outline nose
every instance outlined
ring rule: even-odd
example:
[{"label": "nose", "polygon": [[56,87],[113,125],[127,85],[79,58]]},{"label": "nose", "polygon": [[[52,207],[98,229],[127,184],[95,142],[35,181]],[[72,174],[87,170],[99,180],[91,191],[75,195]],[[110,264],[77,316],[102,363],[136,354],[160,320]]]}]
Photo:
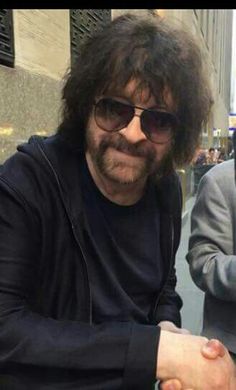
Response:
[{"label": "nose", "polygon": [[140,142],[138,141],[146,140],[148,140],[147,139],[141,128],[141,122],[140,124],[141,119],[140,118],[140,114],[135,113],[134,117],[132,119],[127,126],[120,131],[122,134],[129,142],[134,144]]}]

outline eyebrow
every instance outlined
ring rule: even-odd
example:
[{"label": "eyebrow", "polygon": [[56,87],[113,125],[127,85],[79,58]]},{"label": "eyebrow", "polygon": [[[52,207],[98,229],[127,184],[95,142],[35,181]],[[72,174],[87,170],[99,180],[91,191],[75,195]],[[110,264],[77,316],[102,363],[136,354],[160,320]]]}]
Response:
[{"label": "eyebrow", "polygon": [[123,100],[127,102],[128,103],[133,106],[141,109],[152,110],[163,109],[168,110],[168,107],[164,104],[160,104],[160,105],[157,103],[153,106],[146,108],[135,104],[133,100],[129,96],[114,94],[109,94],[107,95],[103,95],[110,98]]}]

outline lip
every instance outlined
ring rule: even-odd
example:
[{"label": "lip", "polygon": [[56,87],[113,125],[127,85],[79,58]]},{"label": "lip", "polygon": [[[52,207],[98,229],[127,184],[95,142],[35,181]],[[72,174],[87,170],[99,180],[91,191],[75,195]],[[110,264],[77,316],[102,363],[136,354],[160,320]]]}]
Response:
[{"label": "lip", "polygon": [[112,147],[111,149],[117,153],[122,155],[127,156],[138,159],[144,158],[145,157],[134,155],[135,154],[128,152],[130,151],[123,151],[116,149]]}]

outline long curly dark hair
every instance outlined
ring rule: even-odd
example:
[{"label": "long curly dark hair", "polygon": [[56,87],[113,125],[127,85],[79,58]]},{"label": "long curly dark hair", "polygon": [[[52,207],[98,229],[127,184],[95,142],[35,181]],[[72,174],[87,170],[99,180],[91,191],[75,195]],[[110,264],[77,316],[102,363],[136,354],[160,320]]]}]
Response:
[{"label": "long curly dark hair", "polygon": [[58,132],[67,140],[81,148],[85,148],[85,134],[87,122],[92,109],[95,97],[113,91],[121,91],[131,79],[139,80],[138,88],[142,89],[148,87],[150,93],[154,95],[158,102],[163,100],[166,87],[170,91],[176,108],[175,112],[179,120],[180,125],[175,137],[173,147],[173,162],[178,166],[182,165],[191,161],[195,150],[199,143],[202,127],[206,124],[211,106],[213,102],[200,50],[196,42],[190,34],[182,29],[171,26],[157,15],[138,16],[129,12],[115,19],[100,32],[85,42],[81,49],[80,55],[68,75],[63,91],[63,117]]}]

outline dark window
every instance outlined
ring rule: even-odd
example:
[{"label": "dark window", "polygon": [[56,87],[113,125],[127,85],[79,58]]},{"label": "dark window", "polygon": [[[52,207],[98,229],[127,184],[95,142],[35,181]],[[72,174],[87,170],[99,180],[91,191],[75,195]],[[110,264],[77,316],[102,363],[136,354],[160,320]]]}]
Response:
[{"label": "dark window", "polygon": [[70,25],[71,47],[71,63],[73,64],[80,51],[80,46],[87,38],[92,36],[93,34],[102,29],[105,24],[111,21],[111,9],[70,9]]},{"label": "dark window", "polygon": [[6,65],[7,66],[14,67],[14,46],[13,25],[13,19],[12,10],[0,9],[0,64]]}]

